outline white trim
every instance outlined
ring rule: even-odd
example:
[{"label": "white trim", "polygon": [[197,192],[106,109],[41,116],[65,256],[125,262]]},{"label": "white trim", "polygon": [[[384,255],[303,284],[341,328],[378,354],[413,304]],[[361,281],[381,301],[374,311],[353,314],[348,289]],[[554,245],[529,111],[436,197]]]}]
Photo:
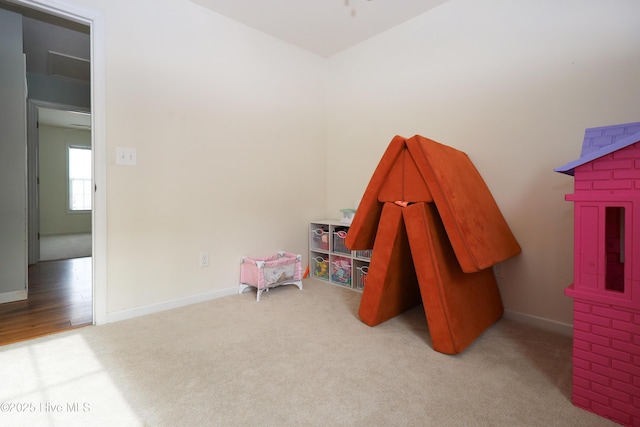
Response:
[{"label": "white trim", "polygon": [[518,321],[545,330],[554,332],[571,337],[573,336],[573,326],[574,325],[555,321],[523,313],[505,310],[504,317],[508,319]]},{"label": "white trim", "polygon": [[15,291],[0,293],[0,303],[5,303],[26,300],[27,298],[27,290],[17,290],[19,291]]},{"label": "white trim", "polygon": [[93,301],[93,310],[94,324],[104,324],[107,320],[107,228],[106,215],[107,211],[106,184],[106,115],[105,28],[104,19],[101,13],[57,0],[11,0],[13,3],[90,26],[91,58],[91,102],[92,124],[92,147],[94,151],[94,183],[98,190],[94,194],[92,223],[93,233],[92,263],[94,296]]},{"label": "white trim", "polygon": [[33,98],[29,98],[29,103],[32,103],[34,108],[41,109],[39,108],[58,110],[75,112],[82,113],[86,113],[90,114],[91,112],[89,108],[54,102],[41,100]]},{"label": "white trim", "polygon": [[92,28],[91,71],[92,105],[92,130],[94,157],[94,180],[97,190],[94,194],[93,215],[92,221],[94,234],[92,251],[93,257],[94,303],[93,307],[94,319],[94,324],[103,324],[107,322],[107,175],[106,124],[106,92],[105,25],[102,15],[94,15]]},{"label": "white trim", "polygon": [[206,293],[148,305],[107,313],[107,323],[111,323],[138,317],[156,313],[189,305],[208,301],[219,298],[238,294],[238,286],[232,287]]},{"label": "white trim", "polygon": [[68,236],[81,235],[90,234],[90,232],[74,231],[70,231],[68,232],[64,232],[60,233],[56,232],[50,233],[40,233],[41,238],[42,237],[57,236]]}]

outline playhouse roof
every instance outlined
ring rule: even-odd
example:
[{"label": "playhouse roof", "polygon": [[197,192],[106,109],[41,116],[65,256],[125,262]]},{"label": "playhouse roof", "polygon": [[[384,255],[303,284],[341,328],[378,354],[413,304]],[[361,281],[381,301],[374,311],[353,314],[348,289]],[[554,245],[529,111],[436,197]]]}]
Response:
[{"label": "playhouse roof", "polygon": [[640,141],[640,122],[622,124],[600,127],[586,128],[580,158],[554,169],[554,171],[567,174],[573,176],[575,168]]}]

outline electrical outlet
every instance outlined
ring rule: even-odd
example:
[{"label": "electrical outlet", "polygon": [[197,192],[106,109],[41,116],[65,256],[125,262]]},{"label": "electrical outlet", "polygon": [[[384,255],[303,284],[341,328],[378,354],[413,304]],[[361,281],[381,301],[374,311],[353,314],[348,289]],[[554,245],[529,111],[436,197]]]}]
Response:
[{"label": "electrical outlet", "polygon": [[200,267],[208,267],[209,265],[209,256],[208,252],[201,252],[199,256],[199,263]]}]

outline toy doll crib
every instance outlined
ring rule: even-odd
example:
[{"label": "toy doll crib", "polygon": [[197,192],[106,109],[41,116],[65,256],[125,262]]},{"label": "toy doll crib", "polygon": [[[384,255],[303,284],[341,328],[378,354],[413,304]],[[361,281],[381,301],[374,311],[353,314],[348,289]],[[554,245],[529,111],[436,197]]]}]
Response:
[{"label": "toy doll crib", "polygon": [[255,287],[257,291],[256,301],[260,301],[260,297],[263,291],[267,291],[271,288],[283,285],[292,284],[297,286],[302,291],[302,278],[301,255],[280,251],[276,254],[268,257],[256,258],[242,257],[239,294],[243,293],[248,287]]}]

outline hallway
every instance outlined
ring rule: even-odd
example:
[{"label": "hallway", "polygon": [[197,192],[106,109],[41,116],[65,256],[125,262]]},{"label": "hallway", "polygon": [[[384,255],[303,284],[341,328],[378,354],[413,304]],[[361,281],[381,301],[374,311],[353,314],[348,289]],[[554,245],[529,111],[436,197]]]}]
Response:
[{"label": "hallway", "polygon": [[28,273],[29,279],[29,299],[22,301],[0,304],[0,346],[7,344],[82,326],[91,325],[93,320],[92,307],[92,257],[85,257],[53,261],[41,262],[29,267]]}]

